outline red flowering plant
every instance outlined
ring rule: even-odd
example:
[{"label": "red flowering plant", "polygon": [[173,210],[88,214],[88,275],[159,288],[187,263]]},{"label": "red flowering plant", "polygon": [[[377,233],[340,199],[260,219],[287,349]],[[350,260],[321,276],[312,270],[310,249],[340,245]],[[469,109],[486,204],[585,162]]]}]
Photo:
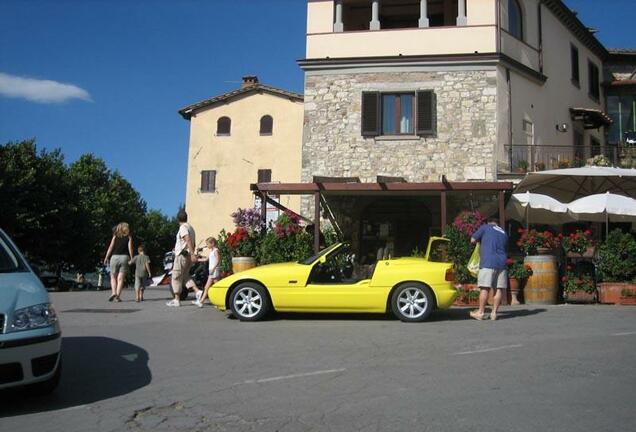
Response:
[{"label": "red flowering plant", "polygon": [[257,252],[259,241],[262,235],[263,227],[264,227],[259,210],[254,208],[250,209],[239,209],[231,215],[236,226],[235,231],[227,236],[227,243],[230,249],[232,256],[251,257],[255,257]]},{"label": "red flowering plant", "polygon": [[281,239],[285,237],[290,236],[302,231],[303,229],[300,223],[300,218],[297,214],[290,211],[285,211],[285,213],[281,214],[274,224],[274,231],[277,237]]},{"label": "red flowering plant", "polygon": [[533,272],[532,268],[528,265],[526,265],[522,262],[508,257],[507,264],[508,277],[512,279],[523,280],[528,278],[532,276]]},{"label": "red flowering plant", "polygon": [[566,272],[561,278],[561,282],[563,289],[564,293],[573,293],[579,291],[584,291],[587,293],[593,293],[595,289],[594,287],[594,283],[591,276],[588,274],[576,274],[571,265],[566,267]]},{"label": "red flowering plant", "polygon": [[520,238],[517,242],[517,246],[527,254],[525,255],[532,255],[536,254],[538,248],[554,249],[559,246],[560,242],[559,237],[548,231],[540,232],[534,229],[529,230],[525,229],[519,229]]},{"label": "red flowering plant", "polygon": [[577,254],[581,254],[585,253],[588,247],[592,246],[592,241],[591,239],[592,233],[590,230],[586,230],[582,231],[577,229],[576,232],[570,234],[565,236],[560,236],[561,242],[562,247],[565,253],[572,252]]},{"label": "red flowering plant", "polygon": [[473,235],[486,220],[479,211],[462,211],[454,218],[453,224],[458,230],[469,237]]}]

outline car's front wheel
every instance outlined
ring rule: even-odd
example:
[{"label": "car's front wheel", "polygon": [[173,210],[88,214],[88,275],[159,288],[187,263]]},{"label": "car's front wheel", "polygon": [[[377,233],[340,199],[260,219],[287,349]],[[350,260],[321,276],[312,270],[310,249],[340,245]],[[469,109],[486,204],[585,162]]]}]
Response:
[{"label": "car's front wheel", "polygon": [[391,308],[395,316],[403,322],[420,322],[426,320],[432,312],[435,306],[435,299],[430,289],[421,283],[405,283],[397,287],[394,291],[391,297]]},{"label": "car's front wheel", "polygon": [[232,312],[235,317],[242,321],[258,321],[266,316],[270,309],[270,304],[268,295],[264,287],[256,283],[246,282],[235,287],[232,292],[230,298],[230,307]]}]

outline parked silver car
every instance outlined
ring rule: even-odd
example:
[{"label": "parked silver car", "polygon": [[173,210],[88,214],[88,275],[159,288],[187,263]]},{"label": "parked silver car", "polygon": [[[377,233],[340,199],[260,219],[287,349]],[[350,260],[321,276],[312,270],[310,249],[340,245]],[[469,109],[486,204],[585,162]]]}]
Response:
[{"label": "parked silver car", "polygon": [[25,386],[34,393],[45,394],[54,390],[59,382],[61,371],[61,331],[57,315],[44,286],[10,238],[0,228],[0,390],[8,388]]}]

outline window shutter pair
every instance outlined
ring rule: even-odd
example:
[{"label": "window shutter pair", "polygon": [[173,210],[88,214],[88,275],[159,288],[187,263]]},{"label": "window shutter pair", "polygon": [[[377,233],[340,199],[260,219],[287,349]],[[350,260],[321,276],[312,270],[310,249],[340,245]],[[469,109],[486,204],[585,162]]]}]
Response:
[{"label": "window shutter pair", "polygon": [[[420,136],[431,136],[435,134],[436,130],[436,95],[432,90],[416,91],[416,134]],[[371,137],[381,135],[381,94],[378,92],[362,92],[362,108],[361,112],[362,118],[361,130],[362,136]]]},{"label": "window shutter pair", "polygon": [[207,170],[201,172],[201,192],[215,192],[216,187],[216,170]]}]

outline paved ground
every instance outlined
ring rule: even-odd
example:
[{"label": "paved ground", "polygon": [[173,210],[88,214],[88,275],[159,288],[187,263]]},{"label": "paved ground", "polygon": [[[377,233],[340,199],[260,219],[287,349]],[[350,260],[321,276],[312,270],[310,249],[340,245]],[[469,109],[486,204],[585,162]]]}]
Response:
[{"label": "paved ground", "polygon": [[[262,323],[241,323],[210,307],[170,309],[164,306],[165,290],[153,290],[143,304],[132,302],[106,303],[107,292],[84,292],[52,294],[63,324],[64,373],[58,392],[41,400],[14,397],[0,405],[0,431],[165,431],[171,430],[206,431],[631,431],[636,421],[636,307],[598,306],[507,307],[498,322],[468,320],[466,308],[440,312],[425,324],[406,324],[381,316],[329,315],[283,315]],[[133,297],[129,290],[123,298]]]}]

